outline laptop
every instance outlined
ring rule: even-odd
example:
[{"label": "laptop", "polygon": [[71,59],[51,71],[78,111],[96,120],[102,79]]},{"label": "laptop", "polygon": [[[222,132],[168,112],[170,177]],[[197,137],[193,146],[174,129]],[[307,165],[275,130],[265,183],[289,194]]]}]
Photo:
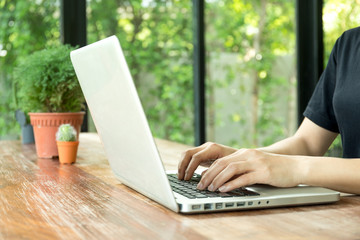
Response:
[{"label": "laptop", "polygon": [[176,171],[166,172],[150,129],[127,64],[119,41],[115,35],[99,41],[71,52],[71,58],[74,68],[97,130],[104,147],[109,163],[114,174],[122,183],[175,212],[188,213],[199,213],[219,211],[227,211],[299,205],[320,204],[335,202],[339,200],[340,196],[339,192],[319,187],[314,187],[302,185],[292,188],[280,188],[264,185],[254,185],[237,189],[229,193],[199,191],[195,188],[201,176],[196,173],[190,181],[178,181]]}]

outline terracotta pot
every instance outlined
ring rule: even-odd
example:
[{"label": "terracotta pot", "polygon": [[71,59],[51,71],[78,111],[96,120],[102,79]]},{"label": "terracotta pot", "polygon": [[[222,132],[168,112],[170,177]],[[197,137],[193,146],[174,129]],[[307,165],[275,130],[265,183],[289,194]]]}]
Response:
[{"label": "terracotta pot", "polygon": [[76,113],[29,113],[31,125],[33,126],[34,130],[35,141],[36,151],[39,158],[51,158],[59,156],[56,142],[56,138],[55,136],[59,126],[62,124],[70,123],[74,127],[77,132],[77,139],[78,139],[85,112],[78,112]]},{"label": "terracotta pot", "polygon": [[77,151],[79,143],[79,141],[65,142],[67,141],[57,141],[57,145],[59,154],[59,160],[61,164],[70,164],[75,163],[77,155]]}]

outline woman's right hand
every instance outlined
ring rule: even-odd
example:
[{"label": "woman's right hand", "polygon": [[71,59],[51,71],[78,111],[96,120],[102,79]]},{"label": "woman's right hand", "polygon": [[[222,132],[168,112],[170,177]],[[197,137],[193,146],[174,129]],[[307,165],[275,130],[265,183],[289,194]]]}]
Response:
[{"label": "woman's right hand", "polygon": [[178,178],[181,180],[190,180],[198,166],[209,166],[216,160],[231,154],[237,151],[237,149],[222,145],[211,142],[208,142],[197,147],[192,148],[184,152],[178,166]]}]

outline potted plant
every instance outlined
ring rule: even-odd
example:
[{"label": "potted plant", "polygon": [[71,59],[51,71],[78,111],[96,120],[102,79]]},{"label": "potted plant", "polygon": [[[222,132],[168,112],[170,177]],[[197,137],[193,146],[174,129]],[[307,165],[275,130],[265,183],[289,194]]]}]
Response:
[{"label": "potted plant", "polygon": [[76,161],[77,151],[79,143],[79,141],[77,141],[77,133],[73,126],[69,124],[62,124],[58,129],[57,133],[56,134],[57,145],[59,154],[59,160],[61,164],[71,164],[75,162]]},{"label": "potted plant", "polygon": [[78,137],[83,120],[84,112],[80,112],[83,106],[84,98],[74,70],[70,58],[70,52],[75,49],[67,45],[59,45],[35,52],[27,56],[21,60],[15,71],[16,96],[20,109],[30,115],[30,122],[34,129],[36,150],[39,158],[50,158],[58,156],[55,135],[58,128],[61,124],[68,123],[72,125],[76,129]]}]

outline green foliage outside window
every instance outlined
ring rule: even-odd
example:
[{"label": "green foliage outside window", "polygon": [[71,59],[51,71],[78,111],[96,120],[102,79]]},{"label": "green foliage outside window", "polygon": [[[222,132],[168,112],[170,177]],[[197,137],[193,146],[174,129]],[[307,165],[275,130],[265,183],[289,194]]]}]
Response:
[{"label": "green foliage outside window", "polygon": [[[238,58],[238,65],[221,67],[224,73],[221,77],[210,74],[213,70],[207,64],[207,94],[208,124],[215,129],[221,127],[225,123],[214,114],[219,108],[226,108],[227,103],[217,102],[213,100],[214,92],[218,89],[227,89],[239,73],[253,81],[250,87],[240,82],[238,90],[243,95],[250,96],[251,102],[239,102],[249,114],[236,110],[231,111],[226,118],[235,123],[245,127],[247,122],[251,122],[248,132],[233,139],[228,139],[226,143],[238,147],[265,145],[292,134],[286,122],[297,121],[278,117],[275,102],[279,95],[286,95],[284,103],[293,102],[295,97],[293,90],[296,83],[293,77],[283,78],[273,74],[274,65],[279,57],[295,55],[295,1],[279,0],[208,0],[205,13],[207,60],[221,59],[222,54],[236,54]],[[111,35],[117,35],[120,40],[151,126],[155,136],[192,144],[194,131],[193,124],[192,55],[192,8],[191,1],[170,0],[165,1],[157,0],[148,1],[134,0],[113,1],[97,0],[89,0],[88,5],[88,44]],[[14,113],[15,107],[12,97],[13,70],[21,58],[37,50],[60,43],[59,22],[59,1],[53,0],[32,1],[28,0],[0,0],[0,136],[19,134],[19,128],[15,122]],[[359,6],[356,2],[326,0],[324,7],[325,48],[327,57],[336,38],[345,30],[358,24]],[[334,12],[336,17],[328,17]],[[240,141],[247,138],[247,142]]]},{"label": "green foliage outside window", "polygon": [[[208,73],[208,91],[210,112],[209,119],[217,117],[210,114],[228,106],[225,101],[222,106],[216,106],[216,100],[212,101],[211,96],[218,87],[230,88],[237,74],[242,76],[238,81],[244,82],[243,78],[249,78],[252,82],[242,84],[239,88],[234,90],[248,96],[249,101],[239,101],[238,105],[243,105],[233,109],[232,122],[238,122],[240,128],[248,128],[233,139],[229,139],[223,144],[229,144],[235,147],[255,147],[269,144],[290,134],[284,118],[276,114],[276,108],[284,108],[284,106],[275,104],[281,93],[286,98],[294,98],[291,92],[294,87],[294,77],[285,78],[274,75],[272,71],[277,60],[285,55],[294,57],[295,45],[295,29],[294,22],[295,16],[294,1],[279,0],[233,1],[215,1],[207,5],[206,19],[208,28],[207,37],[207,51],[212,53],[212,58],[216,58],[214,53],[223,54],[231,54],[237,57],[237,65],[233,67],[229,65],[225,74],[219,77],[213,77]],[[217,128],[217,119],[210,121],[214,124],[213,128]],[[290,66],[293,70],[295,66]]]},{"label": "green foliage outside window", "polygon": [[53,0],[40,1],[22,0],[0,0],[0,140],[6,136],[13,138],[20,135],[20,127],[15,120],[15,111],[16,107],[13,99],[12,88],[14,79],[13,72],[14,68],[19,62],[21,58],[33,52],[44,48],[53,44],[59,44],[59,39],[60,35],[59,28],[59,14],[57,1]]}]

